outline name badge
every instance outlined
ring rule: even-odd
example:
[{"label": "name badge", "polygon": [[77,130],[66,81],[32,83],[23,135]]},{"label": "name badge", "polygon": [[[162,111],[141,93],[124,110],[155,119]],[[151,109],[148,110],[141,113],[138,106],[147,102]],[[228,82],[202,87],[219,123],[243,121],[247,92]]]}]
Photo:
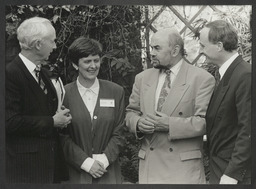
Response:
[{"label": "name badge", "polygon": [[100,99],[100,107],[115,107],[115,103],[114,99]]}]

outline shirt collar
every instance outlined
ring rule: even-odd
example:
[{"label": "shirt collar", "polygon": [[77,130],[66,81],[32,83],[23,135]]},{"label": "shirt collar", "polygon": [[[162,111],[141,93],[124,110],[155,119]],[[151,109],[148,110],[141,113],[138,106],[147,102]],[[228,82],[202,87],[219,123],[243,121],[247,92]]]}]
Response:
[{"label": "shirt collar", "polygon": [[176,77],[180,69],[181,65],[183,61],[183,59],[181,59],[178,63],[171,68],[170,69],[173,75],[174,74]]},{"label": "shirt collar", "polygon": [[238,52],[236,53],[229,58],[225,63],[224,61],[224,65],[223,63],[219,69],[219,71],[221,78],[223,77],[226,71],[234,60],[239,56]]},{"label": "shirt collar", "polygon": [[79,81],[78,79],[79,77],[77,79],[77,83],[78,89],[81,93],[82,95],[88,90],[92,91],[95,95],[98,95],[99,91],[99,81],[96,77],[94,84],[89,88],[84,87]]},{"label": "shirt collar", "polygon": [[20,53],[19,52],[19,56],[25,65],[27,69],[28,69],[30,73],[33,73],[36,67],[37,66],[23,55]]}]

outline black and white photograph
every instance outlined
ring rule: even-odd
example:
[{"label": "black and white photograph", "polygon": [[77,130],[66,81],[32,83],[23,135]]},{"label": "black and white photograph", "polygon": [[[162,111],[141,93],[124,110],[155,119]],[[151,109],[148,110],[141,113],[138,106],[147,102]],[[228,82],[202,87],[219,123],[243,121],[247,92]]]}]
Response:
[{"label": "black and white photograph", "polygon": [[132,188],[179,188],[183,186],[187,188],[220,188],[225,186],[231,188],[252,188],[256,186],[253,157],[252,128],[254,109],[252,95],[256,92],[253,88],[252,60],[253,22],[253,5],[248,4],[230,5],[225,4],[207,5],[137,4],[58,4],[6,3],[3,8],[5,17],[4,38],[3,86],[4,116],[3,140],[4,144],[1,148],[1,171],[3,186],[7,188],[29,187],[38,185],[43,188],[47,185],[58,188],[109,187]]}]

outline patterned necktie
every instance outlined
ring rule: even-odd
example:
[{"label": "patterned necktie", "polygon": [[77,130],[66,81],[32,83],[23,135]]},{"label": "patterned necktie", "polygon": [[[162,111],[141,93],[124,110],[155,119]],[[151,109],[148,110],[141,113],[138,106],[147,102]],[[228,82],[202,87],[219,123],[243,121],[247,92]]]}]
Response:
[{"label": "patterned necktie", "polygon": [[157,111],[161,111],[162,109],[163,103],[164,103],[167,96],[170,90],[171,86],[170,87],[171,83],[170,77],[171,71],[172,70],[165,70],[166,75],[165,80],[160,93],[157,107]]},{"label": "patterned necktie", "polygon": [[47,94],[47,87],[46,89],[45,84],[42,79],[41,74],[41,67],[40,66],[36,66],[35,71],[34,69],[35,73],[35,74],[38,80],[38,83],[45,94]]},{"label": "patterned necktie", "polygon": [[218,86],[220,82],[220,76],[219,69],[216,69],[215,74],[215,81],[216,79],[215,87],[215,91]]}]

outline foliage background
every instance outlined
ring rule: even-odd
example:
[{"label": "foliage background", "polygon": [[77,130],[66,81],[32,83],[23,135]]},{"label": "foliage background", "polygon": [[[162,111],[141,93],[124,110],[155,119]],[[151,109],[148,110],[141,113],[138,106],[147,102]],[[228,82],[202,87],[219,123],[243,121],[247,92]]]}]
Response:
[{"label": "foliage background", "polygon": [[[16,37],[16,30],[19,24],[25,19],[35,16],[39,16],[47,18],[51,20],[56,30],[57,40],[57,48],[51,55],[49,59],[49,69],[60,76],[65,84],[75,80],[77,76],[77,72],[72,66],[67,53],[68,46],[79,36],[85,36],[96,39],[102,43],[103,47],[103,53],[101,69],[98,77],[112,81],[121,85],[125,89],[126,95],[126,106],[128,103],[128,99],[130,95],[135,75],[150,66],[149,61],[149,48],[146,42],[146,36],[151,36],[153,32],[146,33],[149,21],[162,6],[113,6],[107,5],[103,6],[63,5],[11,5],[6,7],[6,33],[5,37],[6,43],[6,63],[7,65],[20,50]],[[199,53],[198,37],[198,33],[206,22],[216,19],[224,19],[232,23],[238,29],[240,47],[239,50],[247,62],[251,63],[251,35],[249,21],[250,7],[246,6],[216,6],[214,9],[207,7],[206,11],[202,12],[192,24],[197,31],[195,34],[188,29],[182,34],[185,42],[185,47],[188,54],[187,58],[197,66],[201,66],[212,74],[216,70],[213,65],[205,64],[202,57],[194,61]],[[138,159],[137,155],[140,143],[127,130],[125,134],[127,140],[126,145],[120,155],[120,160],[124,182],[136,183],[138,180]],[[167,9],[151,24],[158,29],[165,27],[175,27],[180,31],[184,25],[171,10]],[[201,6],[174,6],[177,11],[188,21]],[[204,156],[205,161],[206,175],[208,175],[208,157]],[[146,10],[148,11],[146,18]]]}]

